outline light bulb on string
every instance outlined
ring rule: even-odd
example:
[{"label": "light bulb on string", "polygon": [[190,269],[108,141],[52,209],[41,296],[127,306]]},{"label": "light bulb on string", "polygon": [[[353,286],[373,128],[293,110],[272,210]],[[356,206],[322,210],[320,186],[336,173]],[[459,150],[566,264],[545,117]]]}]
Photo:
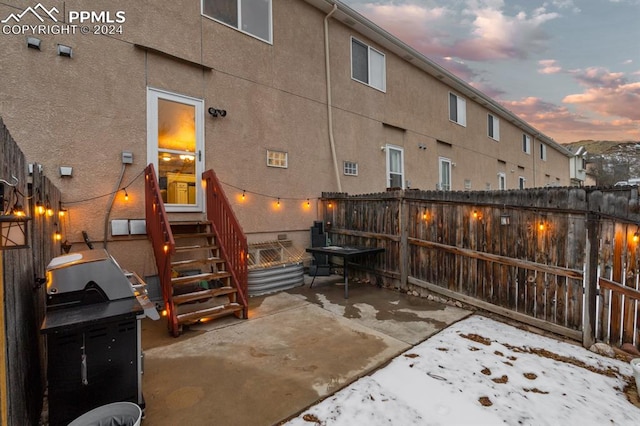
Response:
[{"label": "light bulb on string", "polygon": [[129,200],[129,196],[127,191],[126,188],[123,188],[124,194],[125,194],[124,197],[125,201],[128,201]]}]

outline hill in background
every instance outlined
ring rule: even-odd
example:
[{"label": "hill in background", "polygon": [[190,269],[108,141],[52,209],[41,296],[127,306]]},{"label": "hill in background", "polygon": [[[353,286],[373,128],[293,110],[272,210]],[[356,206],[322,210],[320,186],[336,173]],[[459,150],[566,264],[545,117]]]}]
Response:
[{"label": "hill in background", "polygon": [[613,185],[617,182],[640,177],[640,141],[605,141],[584,140],[565,144],[566,147],[575,152],[580,146],[584,147],[587,152],[587,168],[589,177],[586,185],[600,185],[604,186]]}]

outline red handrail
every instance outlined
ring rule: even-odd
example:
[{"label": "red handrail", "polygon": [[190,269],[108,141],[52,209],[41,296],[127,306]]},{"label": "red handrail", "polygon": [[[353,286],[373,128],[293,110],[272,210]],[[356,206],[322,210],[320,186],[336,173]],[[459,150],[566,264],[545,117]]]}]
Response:
[{"label": "red handrail", "polygon": [[173,306],[172,299],[171,276],[171,255],[175,253],[175,243],[168,218],[161,195],[160,189],[153,164],[149,164],[145,169],[145,214],[147,234],[151,240],[152,245],[155,257],[167,315],[170,319],[170,329],[175,334],[178,329],[177,318],[171,310]]},{"label": "red handrail", "polygon": [[202,174],[206,185],[207,217],[218,239],[217,241],[226,264],[226,268],[230,273],[238,291],[240,302],[244,308],[243,317],[247,318],[248,314],[247,291],[247,259],[248,249],[247,240],[217,177],[213,170],[208,170]]}]

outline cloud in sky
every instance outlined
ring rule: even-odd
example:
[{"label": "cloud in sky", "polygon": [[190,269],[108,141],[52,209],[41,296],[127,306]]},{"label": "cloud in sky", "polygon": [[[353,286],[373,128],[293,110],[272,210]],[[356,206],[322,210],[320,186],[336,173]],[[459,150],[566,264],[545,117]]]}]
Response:
[{"label": "cloud in sky", "polygon": [[[506,1],[502,0],[344,0],[374,22],[485,94],[499,101],[536,127],[558,140],[569,141],[588,138],[619,139],[640,139],[640,80],[640,70],[629,70],[638,58],[621,44],[611,51],[625,51],[627,56],[587,55],[589,47],[597,49],[599,39],[605,41],[619,29],[599,20],[603,13],[617,13],[617,23],[640,5],[640,0],[610,0],[601,4],[581,3],[575,0]],[[575,36],[582,22],[598,22],[593,31],[588,33],[576,44]],[[536,87],[547,99],[536,98]],[[609,71],[618,66],[625,72]]]},{"label": "cloud in sky", "polygon": [[581,139],[610,139],[612,134],[625,135],[625,140],[640,140],[640,131],[637,121],[629,118],[625,118],[614,120],[595,120],[586,115],[572,112],[565,106],[560,106],[542,100],[536,97],[528,97],[517,101],[506,101],[500,102],[508,109],[546,134],[552,134],[558,142],[569,142]]}]

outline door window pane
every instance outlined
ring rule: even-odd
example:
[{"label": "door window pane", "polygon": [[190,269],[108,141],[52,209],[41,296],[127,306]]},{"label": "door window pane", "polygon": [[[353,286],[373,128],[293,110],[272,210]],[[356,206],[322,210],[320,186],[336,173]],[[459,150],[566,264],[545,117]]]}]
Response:
[{"label": "door window pane", "polygon": [[196,204],[195,182],[196,170],[195,156],[196,148],[196,127],[195,106],[164,99],[158,99],[158,177],[164,201],[169,204]]}]

